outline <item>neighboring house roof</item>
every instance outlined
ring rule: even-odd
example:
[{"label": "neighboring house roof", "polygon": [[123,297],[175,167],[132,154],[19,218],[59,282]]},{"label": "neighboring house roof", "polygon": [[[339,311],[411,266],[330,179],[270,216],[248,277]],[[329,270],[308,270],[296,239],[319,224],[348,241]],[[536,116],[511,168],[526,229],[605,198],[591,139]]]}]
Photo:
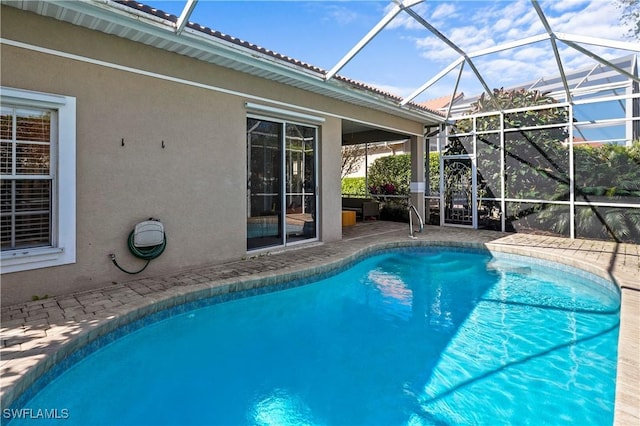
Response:
[{"label": "neighboring house roof", "polygon": [[575,136],[573,137],[574,145],[579,145],[583,146],[587,145],[594,148],[601,147],[607,144],[600,142],[593,142],[581,137]]},{"label": "neighboring house roof", "polygon": [[[452,99],[451,95],[444,96],[426,101],[418,104],[430,110],[440,112],[446,110],[450,103]],[[464,98],[464,93],[461,92],[454,95],[453,102],[455,102]]]},{"label": "neighboring house roof", "polygon": [[188,22],[182,33],[176,33],[177,17],[131,0],[92,0],[76,1],[54,0],[1,0],[3,4],[91,29],[131,40],[221,66],[309,91],[356,105],[367,107],[405,118],[422,122],[438,123],[443,120],[442,115],[414,102],[400,106],[402,98],[361,82],[342,76],[337,76],[329,80],[325,80],[326,71],[320,68],[195,23]]}]

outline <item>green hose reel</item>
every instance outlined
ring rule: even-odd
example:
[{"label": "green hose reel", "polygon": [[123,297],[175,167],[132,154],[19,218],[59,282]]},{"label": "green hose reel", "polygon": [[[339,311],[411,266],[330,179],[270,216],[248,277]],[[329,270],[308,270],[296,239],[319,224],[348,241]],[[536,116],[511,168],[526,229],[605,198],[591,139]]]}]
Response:
[{"label": "green hose reel", "polygon": [[149,220],[138,223],[128,236],[128,248],[132,255],[138,258],[146,261],[145,265],[138,271],[129,271],[123,268],[117,263],[115,254],[110,254],[111,259],[115,266],[122,271],[128,274],[137,274],[145,270],[151,261],[157,258],[164,252],[167,242],[163,224],[157,219],[150,218]]}]

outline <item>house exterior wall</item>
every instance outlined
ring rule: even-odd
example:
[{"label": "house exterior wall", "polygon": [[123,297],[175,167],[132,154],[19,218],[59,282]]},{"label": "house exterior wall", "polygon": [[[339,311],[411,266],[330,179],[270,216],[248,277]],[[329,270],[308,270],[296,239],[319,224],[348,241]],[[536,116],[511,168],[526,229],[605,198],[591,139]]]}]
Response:
[{"label": "house exterior wall", "polygon": [[[125,240],[135,223],[156,216],[163,222],[167,235],[167,250],[139,276],[158,274],[246,256],[246,190],[247,166],[245,102],[281,102],[321,112],[331,111],[319,127],[318,162],[320,241],[341,239],[340,168],[341,118],[379,123],[409,133],[420,134],[423,124],[353,105],[144,45],[4,6],[1,11],[2,38],[54,50],[54,54],[5,44],[1,50],[0,85],[7,87],[76,97],[77,104],[76,151],[76,262],[70,265],[2,274],[2,306],[28,300],[34,295],[55,295],[91,289],[131,278],[116,269],[108,255],[114,252],[123,266],[135,269],[144,263],[129,254]],[[140,70],[160,76],[144,75]],[[63,56],[78,55],[81,59]]]}]

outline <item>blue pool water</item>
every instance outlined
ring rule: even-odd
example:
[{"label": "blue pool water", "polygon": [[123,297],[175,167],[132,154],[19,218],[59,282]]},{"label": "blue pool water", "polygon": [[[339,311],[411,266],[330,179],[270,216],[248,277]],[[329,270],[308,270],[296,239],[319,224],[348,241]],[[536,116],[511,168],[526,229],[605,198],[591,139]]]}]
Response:
[{"label": "blue pool water", "polygon": [[577,424],[612,425],[614,399],[620,295],[612,285],[585,274],[535,264],[516,256],[492,257],[484,251],[429,249],[394,250],[368,258],[341,273],[311,284],[206,306],[155,322],[111,342],[72,365],[22,406],[33,410],[30,420],[13,419],[10,424],[48,424],[44,419],[33,420],[38,410],[56,410],[62,425],[258,424],[263,425],[313,424],[330,425]]}]

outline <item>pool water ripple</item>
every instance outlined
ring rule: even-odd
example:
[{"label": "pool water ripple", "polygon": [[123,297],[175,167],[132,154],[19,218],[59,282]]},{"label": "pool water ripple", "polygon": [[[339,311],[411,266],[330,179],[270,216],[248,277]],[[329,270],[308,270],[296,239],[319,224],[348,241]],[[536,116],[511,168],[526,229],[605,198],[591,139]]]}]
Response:
[{"label": "pool water ripple", "polygon": [[[456,424],[612,424],[613,416],[620,297],[614,286],[602,280],[550,264],[540,265],[516,256],[493,257],[484,251],[427,248],[391,251],[367,258],[338,274],[314,283],[266,294],[218,303],[174,315],[122,336],[68,368],[23,406],[35,408],[66,408],[70,414],[64,425],[107,424],[389,424],[433,425]],[[14,419],[10,425],[35,424],[27,419]]]}]

